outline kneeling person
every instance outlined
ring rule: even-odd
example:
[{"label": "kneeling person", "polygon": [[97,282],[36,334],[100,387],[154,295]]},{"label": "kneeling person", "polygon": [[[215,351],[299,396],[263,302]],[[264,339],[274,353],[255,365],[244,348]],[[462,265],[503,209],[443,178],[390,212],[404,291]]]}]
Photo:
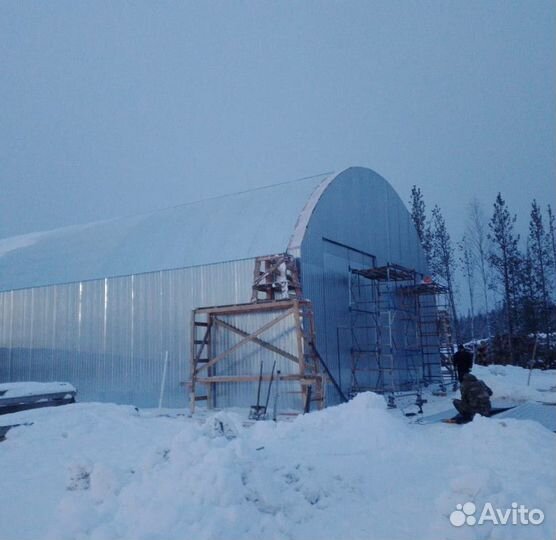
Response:
[{"label": "kneeling person", "polygon": [[459,414],[455,419],[463,423],[472,421],[475,414],[479,414],[483,416],[490,416],[491,408],[490,396],[492,396],[492,390],[482,381],[477,379],[474,375],[468,373],[463,376],[461,387],[461,399],[454,399],[453,403]]}]

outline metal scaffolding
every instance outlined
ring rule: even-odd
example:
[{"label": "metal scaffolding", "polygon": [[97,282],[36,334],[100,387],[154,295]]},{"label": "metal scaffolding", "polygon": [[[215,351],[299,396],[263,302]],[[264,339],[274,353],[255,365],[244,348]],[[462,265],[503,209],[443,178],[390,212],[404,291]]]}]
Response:
[{"label": "metal scaffolding", "polygon": [[450,354],[445,354],[451,341],[450,324],[447,307],[447,288],[412,270],[398,265],[389,264],[381,267],[362,269],[350,269],[350,304],[352,343],[351,356],[351,394],[369,390],[387,395],[390,405],[394,406],[396,397],[403,395],[416,395],[420,400],[421,388],[437,382],[443,391],[446,377],[440,365],[449,365]]}]

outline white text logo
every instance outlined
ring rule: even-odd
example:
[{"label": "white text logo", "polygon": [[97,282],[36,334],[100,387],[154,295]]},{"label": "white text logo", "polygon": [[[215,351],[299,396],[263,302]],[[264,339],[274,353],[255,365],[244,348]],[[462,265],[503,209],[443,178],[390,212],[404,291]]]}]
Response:
[{"label": "white text logo", "polygon": [[528,509],[524,504],[512,503],[510,508],[501,509],[494,507],[491,503],[487,502],[483,507],[477,518],[477,508],[474,502],[466,502],[465,504],[456,504],[456,509],[450,515],[450,521],[453,526],[460,527],[464,525],[472,526],[490,523],[493,525],[540,525],[544,520],[544,512],[539,509]]}]

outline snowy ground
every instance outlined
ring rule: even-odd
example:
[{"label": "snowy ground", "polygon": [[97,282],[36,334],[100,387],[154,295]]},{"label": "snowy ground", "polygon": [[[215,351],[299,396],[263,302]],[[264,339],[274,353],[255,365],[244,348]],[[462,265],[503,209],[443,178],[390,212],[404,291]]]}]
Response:
[{"label": "snowy ground", "polygon": [[[535,422],[479,418],[465,426],[414,424],[398,411],[387,410],[383,399],[367,392],[347,404],[296,418],[290,422],[259,422],[246,428],[243,416],[233,412],[212,413],[200,420],[174,415],[158,417],[151,411],[138,411],[128,406],[86,403],[0,416],[0,425],[33,421],[33,425],[12,429],[0,446],[0,539],[8,539],[244,539],[367,539],[371,540],[514,539],[552,539],[556,537],[556,472],[554,466],[556,435]],[[519,368],[477,368],[473,371],[493,388],[497,398],[556,400],[556,393],[541,391],[556,386],[556,372],[534,372],[530,387],[526,386],[528,372]],[[541,525],[450,525],[449,517],[457,505],[471,501],[479,508],[489,501],[495,508],[510,509],[513,502],[544,511],[545,519]],[[449,407],[451,395],[425,405],[425,414]]]}]

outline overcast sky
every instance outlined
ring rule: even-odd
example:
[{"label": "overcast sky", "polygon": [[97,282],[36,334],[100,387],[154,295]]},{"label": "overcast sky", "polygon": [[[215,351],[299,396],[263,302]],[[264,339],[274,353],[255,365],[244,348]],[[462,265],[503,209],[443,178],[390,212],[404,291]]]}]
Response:
[{"label": "overcast sky", "polygon": [[0,2],[0,237],[151,210],[192,200],[357,165],[368,166],[386,177],[406,202],[413,183],[422,187],[428,205],[441,204],[454,237],[461,235],[463,208],[475,194],[484,201],[489,211],[497,191],[502,191],[525,231],[531,198],[556,204],[555,125],[555,3],[551,0],[487,1],[257,1],[135,2],[17,1]]}]

